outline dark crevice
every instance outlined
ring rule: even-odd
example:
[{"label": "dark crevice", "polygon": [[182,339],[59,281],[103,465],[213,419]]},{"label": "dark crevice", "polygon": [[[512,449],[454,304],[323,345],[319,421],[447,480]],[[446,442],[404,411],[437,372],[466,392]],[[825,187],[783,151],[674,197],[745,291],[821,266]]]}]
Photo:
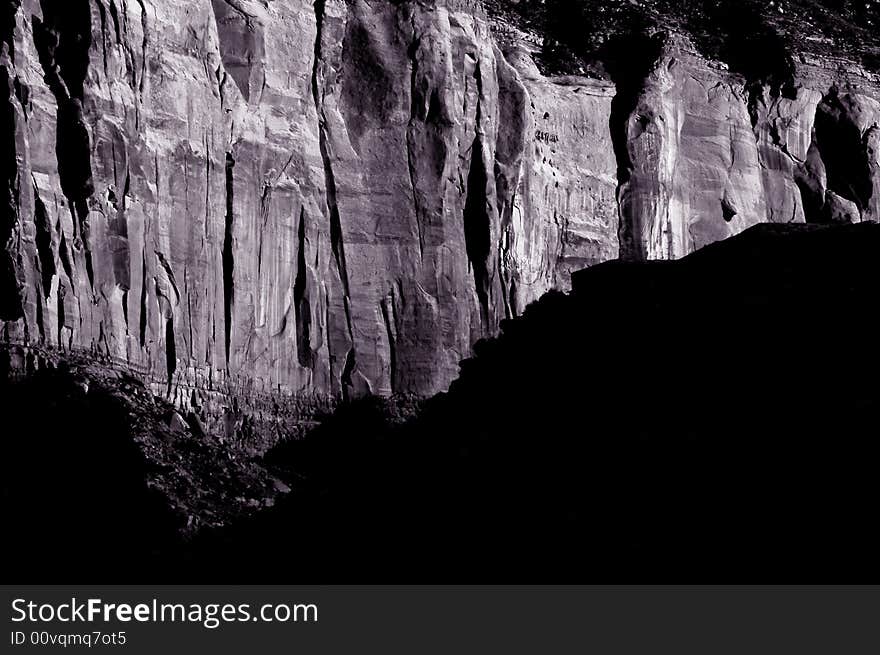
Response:
[{"label": "dark crevice", "polygon": [[59,245],[59,258],[66,276],[72,285],[73,282],[73,263],[72,258],[65,234],[64,234],[62,229],[60,232]]},{"label": "dark crevice", "polygon": [[33,17],[35,43],[47,83],[56,97],[61,96],[63,100],[84,98],[84,85],[89,65],[89,49],[92,43],[91,14],[88,0],[40,0],[44,20]]},{"label": "dark crevice", "polygon": [[353,380],[353,375],[356,369],[356,355],[354,349],[350,348],[347,353],[341,379],[343,395],[345,401],[352,399],[352,391],[354,387]]},{"label": "dark crevice", "polygon": [[335,180],[328,152],[328,145],[324,127],[322,125],[321,150],[324,161],[327,196],[327,203],[330,214],[330,227],[331,247],[344,290],[345,294],[349,296],[349,280],[345,255],[342,226],[337,201],[337,196]]},{"label": "dark crevice", "polygon": [[[502,225],[502,234],[499,240],[498,249],[498,270],[502,288],[501,297],[504,306],[505,318],[510,319],[516,316],[514,305],[511,302],[511,290],[514,284],[514,277],[511,273],[511,268],[508,261],[509,254],[506,244],[510,243],[513,237],[510,223]],[[506,207],[500,212],[503,218],[506,213]]]},{"label": "dark crevice", "polygon": [[257,232],[258,238],[257,255],[256,259],[257,271],[257,278],[261,284],[262,277],[264,240],[267,232],[267,227],[271,209],[272,189],[272,185],[264,182],[260,200],[260,206],[259,210],[260,216],[260,221],[259,228]]},{"label": "dark crevice", "polygon": [[160,265],[165,272],[169,283],[170,283],[176,297],[172,300],[169,296],[168,301],[173,303],[172,307],[179,302],[181,296],[171,264],[163,253],[159,251],[154,251]]},{"label": "dark crevice", "polygon": [[59,346],[63,346],[62,338],[66,319],[66,314],[64,301],[65,293],[63,285],[59,284],[57,290],[57,326],[58,334],[57,334]]},{"label": "dark crevice", "polygon": [[387,297],[381,301],[380,306],[389,346],[389,360],[390,372],[389,376],[390,390],[393,396],[398,386],[397,381],[397,343],[395,320],[394,297],[393,290],[389,300]]},{"label": "dark crevice", "polygon": [[35,307],[36,313],[36,321],[41,341],[44,342],[46,337],[44,321],[44,313],[43,306],[44,302],[41,291],[42,291],[38,284],[34,286],[38,287],[35,289],[36,295]]},{"label": "dark crevice", "polygon": [[174,323],[174,318],[172,316],[166,319],[165,329],[166,355],[167,387],[167,392],[170,396],[173,380],[173,376],[176,370],[177,362]]},{"label": "dark crevice", "polygon": [[224,322],[225,330],[224,334],[226,363],[228,368],[230,360],[232,321],[232,313],[234,301],[234,173],[235,161],[232,152],[226,152],[226,207],[224,241],[222,255],[224,305]]},{"label": "dark crevice", "polygon": [[407,161],[409,178],[412,194],[415,221],[418,239],[420,259],[424,258],[425,243],[424,230],[422,223],[422,217],[424,214],[423,204],[419,196],[417,189],[417,177],[413,152],[413,139],[412,130],[408,128],[406,141],[407,151]]},{"label": "dark crevice", "polygon": [[112,0],[110,0],[109,6],[110,8],[110,13],[113,23],[115,38],[117,44],[120,44],[122,42],[120,30],[120,22],[117,8],[115,2]]},{"label": "dark crevice", "polygon": [[475,120],[477,133],[471,147],[471,159],[468,174],[465,204],[463,214],[465,243],[468,260],[474,276],[475,288],[481,309],[481,315],[484,327],[489,328],[489,297],[490,283],[488,266],[491,250],[491,220],[489,212],[489,199],[487,194],[488,172],[485,165],[481,132],[482,112],[482,74],[478,64],[475,71],[475,79],[478,93]]},{"label": "dark crevice", "polygon": [[735,206],[731,203],[729,199],[725,196],[721,201],[721,207],[723,220],[726,222],[732,221],[737,215],[737,210]]},{"label": "dark crevice", "polygon": [[57,271],[52,246],[52,225],[46,208],[39,194],[38,189],[34,181],[34,220],[36,232],[35,240],[43,288],[42,294],[44,298],[48,298],[50,293],[52,280]]},{"label": "dark crevice", "polygon": [[28,117],[28,108],[30,101],[30,87],[19,78],[16,76],[13,82],[14,93],[20,104],[26,120]]},{"label": "dark crevice", "polygon": [[146,254],[143,252],[142,259],[141,292],[140,303],[139,339],[141,348],[144,348],[146,344],[146,337],[148,318],[147,286],[147,271]]},{"label": "dark crevice", "polygon": [[147,52],[149,29],[146,8],[143,0],[137,0],[139,6],[141,11],[141,22],[143,37],[142,44],[142,63],[141,76],[138,85],[138,92],[142,95],[144,90],[147,70]]},{"label": "dark crevice", "polygon": [[296,325],[296,337],[299,363],[302,367],[313,368],[314,364],[314,357],[311,348],[311,308],[308,287],[306,252],[305,207],[301,208],[298,230],[297,266],[294,288],[294,306]]},{"label": "dark crevice", "polygon": [[82,103],[78,98],[59,105],[58,118],[57,153],[59,175],[63,192],[74,204],[85,208],[86,201],[94,192],[90,158],[90,140],[84,117]]},{"label": "dark crevice", "polygon": [[487,208],[487,197],[486,190],[488,179],[483,159],[481,138],[478,134],[473,143],[467,183],[467,193],[463,216],[466,250],[469,262],[474,276],[476,292],[480,303],[484,324],[488,325],[489,285],[488,262],[490,251],[490,219]]},{"label": "dark crevice", "polygon": [[518,290],[516,277],[510,280],[509,303],[512,317],[518,317],[521,313],[518,303],[517,296]]},{"label": "dark crevice", "polygon": [[805,161],[794,170],[794,180],[799,190],[806,223],[824,223],[825,195],[827,182],[825,166],[818,148],[814,127],[812,132],[810,144]]},{"label": "dark crevice", "polygon": [[71,203],[70,208],[75,225],[79,225],[79,237],[82,244],[87,276],[90,286],[94,291],[95,283],[95,279],[93,262],[90,244],[91,241],[90,236],[91,231],[88,219],[88,210],[85,201],[80,202]]}]

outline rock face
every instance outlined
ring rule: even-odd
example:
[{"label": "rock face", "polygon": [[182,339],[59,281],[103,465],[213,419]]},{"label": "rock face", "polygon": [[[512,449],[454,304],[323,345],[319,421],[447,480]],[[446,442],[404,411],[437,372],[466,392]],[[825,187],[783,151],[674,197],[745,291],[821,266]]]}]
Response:
[{"label": "rock face", "polygon": [[[529,40],[488,16],[476,0],[409,1],[276,0],[18,0],[4,3],[2,19],[2,129],[4,133],[0,315],[6,341],[96,349],[145,373],[181,404],[200,406],[215,398],[268,398],[279,392],[333,397],[399,393],[429,394],[445,388],[474,343],[550,289],[568,289],[571,271],[619,256],[634,259],[676,258],[760,222],[876,220],[880,211],[880,91],[875,79],[851,66],[805,61],[790,92],[754,86],[696,54],[683,37],[666,37],[643,78],[618,83],[577,77],[543,78],[528,55]],[[229,405],[226,418],[232,432],[243,408]]]}]

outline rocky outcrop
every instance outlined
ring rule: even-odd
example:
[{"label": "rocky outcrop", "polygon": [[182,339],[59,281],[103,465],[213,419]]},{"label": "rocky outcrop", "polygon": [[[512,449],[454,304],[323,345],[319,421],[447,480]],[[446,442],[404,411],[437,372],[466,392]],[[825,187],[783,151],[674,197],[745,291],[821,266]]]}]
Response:
[{"label": "rocky outcrop", "polygon": [[568,290],[570,272],[619,256],[634,259],[676,258],[759,222],[870,220],[878,214],[880,93],[875,79],[849,63],[803,60],[789,89],[760,85],[699,56],[684,37],[665,36],[641,73],[610,81],[580,77],[544,78],[529,57],[536,39],[490,17],[476,0],[381,2],[329,0],[198,0],[182,4],[156,0],[21,0],[3,5],[2,130],[11,148],[3,154],[0,284],[0,316],[5,340],[56,347],[91,348],[130,366],[153,380],[155,390],[190,408],[209,406],[215,426],[241,425],[250,399],[297,393],[302,401],[368,394],[430,394],[446,387],[474,343],[550,289]]},{"label": "rocky outcrop", "polygon": [[875,143],[880,122],[876,99],[880,94],[876,78],[855,67],[836,70],[804,61],[787,87],[759,84],[729,72],[725,65],[706,61],[681,37],[666,37],[645,79],[637,82],[634,108],[611,120],[623,122],[623,172],[619,191],[622,255],[631,259],[674,259],[761,222],[856,222],[876,219],[877,152]]}]

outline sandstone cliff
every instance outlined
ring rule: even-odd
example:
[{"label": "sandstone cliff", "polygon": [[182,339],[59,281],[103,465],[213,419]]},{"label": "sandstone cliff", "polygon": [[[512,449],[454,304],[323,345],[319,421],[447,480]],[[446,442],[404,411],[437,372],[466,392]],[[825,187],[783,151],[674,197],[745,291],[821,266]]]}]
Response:
[{"label": "sandstone cliff", "polygon": [[[276,392],[335,397],[366,394],[431,394],[446,387],[474,343],[550,289],[568,289],[570,272],[608,259],[673,259],[760,222],[877,220],[880,207],[880,86],[876,77],[847,61],[802,56],[785,88],[756,82],[700,55],[684,35],[654,34],[655,51],[636,73],[611,79],[543,76],[532,59],[536,36],[487,12],[477,0],[378,2],[326,0],[10,0],[3,5],[1,66],[3,131],[0,319],[6,341],[97,350],[142,371],[179,403],[197,408],[230,395],[271,416]],[[239,431],[241,408],[229,403],[226,433]]]}]

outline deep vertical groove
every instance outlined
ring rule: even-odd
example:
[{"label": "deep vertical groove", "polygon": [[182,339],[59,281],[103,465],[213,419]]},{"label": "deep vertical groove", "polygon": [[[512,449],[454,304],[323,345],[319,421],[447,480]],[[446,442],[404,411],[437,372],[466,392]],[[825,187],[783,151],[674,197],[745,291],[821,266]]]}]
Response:
[{"label": "deep vertical groove", "polygon": [[41,198],[35,180],[34,183],[34,220],[36,232],[35,239],[43,289],[42,294],[44,298],[48,298],[51,288],[52,280],[56,272],[56,268],[52,246],[52,225],[46,208]]},{"label": "deep vertical groove", "polygon": [[354,348],[354,333],[349,300],[350,291],[340,214],[337,199],[337,191],[331,156],[326,116],[324,112],[321,88],[321,76],[319,70],[323,56],[322,44],[326,4],[325,0],[315,0],[314,7],[316,22],[316,35],[314,49],[314,57],[311,84],[314,102],[318,119],[319,144],[325,176],[326,204],[329,212],[331,249],[343,289],[346,324],[351,346],[347,355],[341,381],[344,395],[351,383],[353,374],[357,366],[356,352]]},{"label": "deep vertical groove", "polygon": [[230,361],[232,320],[232,312],[234,301],[234,255],[233,251],[234,239],[234,171],[235,161],[231,152],[226,152],[226,207],[224,241],[222,255],[224,306],[224,331],[226,363],[228,367]]},{"label": "deep vertical groove", "polygon": [[173,376],[176,370],[177,361],[175,337],[174,320],[173,316],[166,319],[165,341],[166,349],[167,392],[170,396],[173,380]]},{"label": "deep vertical groove", "polygon": [[463,216],[465,241],[467,255],[474,276],[476,292],[480,303],[484,324],[488,326],[489,286],[488,263],[490,252],[490,220],[487,208],[486,186],[488,179],[483,160],[481,139],[479,135],[473,141],[471,159],[467,182],[467,192]]},{"label": "deep vertical groove", "polygon": [[338,209],[336,184],[331,160],[325,113],[323,107],[323,98],[320,90],[319,69],[322,53],[322,37],[325,6],[325,0],[316,0],[314,4],[317,23],[316,38],[314,53],[314,63],[312,75],[312,88],[314,101],[319,121],[319,142],[325,175],[326,201],[330,216],[330,227],[331,247],[341,279],[346,296],[349,296],[349,283],[346,264],[340,214]]},{"label": "deep vertical groove", "polygon": [[394,311],[394,295],[392,290],[390,301],[387,297],[381,301],[380,306],[388,340],[389,346],[389,364],[390,368],[389,377],[390,390],[392,395],[396,392],[397,384],[397,361],[395,320]]},{"label": "deep vertical groove", "polygon": [[148,319],[147,284],[147,274],[146,253],[142,253],[142,260],[141,290],[140,305],[139,336],[140,348],[144,348],[146,344],[146,335]]},{"label": "deep vertical groove", "polygon": [[297,267],[294,288],[294,306],[296,325],[296,335],[299,364],[309,369],[313,367],[313,354],[311,348],[311,309],[308,294],[308,288],[306,254],[305,207],[301,208],[298,230]]},{"label": "deep vertical groove", "polygon": [[57,333],[58,345],[63,347],[62,338],[66,318],[66,314],[64,300],[64,286],[59,284],[56,291],[57,297]]},{"label": "deep vertical groove", "polygon": [[475,73],[478,95],[475,119],[476,135],[471,147],[471,159],[468,174],[465,205],[463,215],[465,243],[468,259],[474,276],[476,293],[480,304],[482,320],[485,328],[489,328],[489,288],[490,284],[488,265],[491,249],[491,220],[489,215],[487,191],[488,177],[483,155],[483,147],[481,131],[482,111],[482,75],[478,64]]},{"label": "deep vertical groove", "polygon": [[348,350],[341,378],[341,380],[344,400],[352,400],[350,393],[353,386],[353,375],[356,369],[356,355],[353,347]]}]

